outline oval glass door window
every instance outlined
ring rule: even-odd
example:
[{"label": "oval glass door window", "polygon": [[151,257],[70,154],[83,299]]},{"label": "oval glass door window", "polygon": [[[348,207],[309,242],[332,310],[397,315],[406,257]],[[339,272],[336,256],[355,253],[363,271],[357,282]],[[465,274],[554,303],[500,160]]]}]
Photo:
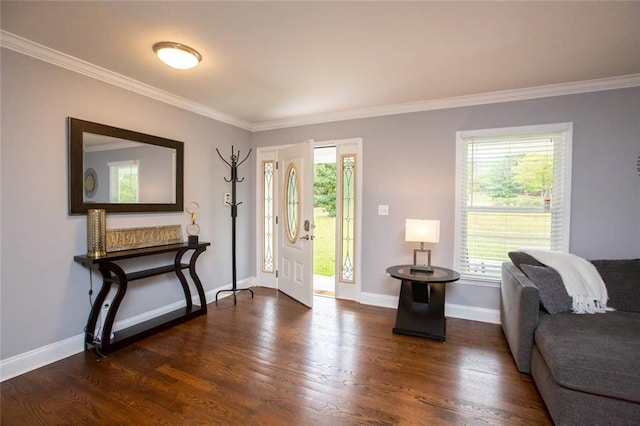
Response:
[{"label": "oval glass door window", "polygon": [[286,213],[285,216],[285,232],[290,242],[295,243],[298,238],[299,230],[300,210],[299,195],[300,189],[297,169],[293,163],[287,168],[284,190],[285,188],[284,205]]}]

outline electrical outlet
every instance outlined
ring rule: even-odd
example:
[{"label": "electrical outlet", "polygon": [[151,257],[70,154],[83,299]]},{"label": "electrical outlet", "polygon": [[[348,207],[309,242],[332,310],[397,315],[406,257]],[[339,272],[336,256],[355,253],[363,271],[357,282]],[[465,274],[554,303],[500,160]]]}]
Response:
[{"label": "electrical outlet", "polygon": [[229,193],[225,193],[224,196],[224,203],[226,206],[230,206],[231,204],[231,195]]}]

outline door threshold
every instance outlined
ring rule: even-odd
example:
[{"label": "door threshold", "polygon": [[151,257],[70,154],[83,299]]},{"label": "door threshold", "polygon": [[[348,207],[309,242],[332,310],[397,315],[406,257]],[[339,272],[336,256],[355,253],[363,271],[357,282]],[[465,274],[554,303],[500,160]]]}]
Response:
[{"label": "door threshold", "polygon": [[313,295],[324,297],[335,298],[335,292],[327,290],[315,289],[314,289],[313,293],[315,294]]}]

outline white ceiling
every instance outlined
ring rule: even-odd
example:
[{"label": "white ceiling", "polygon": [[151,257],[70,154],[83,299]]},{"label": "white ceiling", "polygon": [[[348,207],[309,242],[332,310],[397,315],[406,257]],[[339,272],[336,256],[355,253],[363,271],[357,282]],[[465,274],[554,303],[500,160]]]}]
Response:
[{"label": "white ceiling", "polygon": [[[12,2],[3,0],[1,14],[2,30],[43,45],[239,119],[252,125],[439,99],[627,75],[640,74],[640,2],[308,2],[168,2],[123,1],[103,2]],[[161,63],[150,48],[156,41],[175,41],[195,47],[205,59],[193,70],[174,70]]]}]

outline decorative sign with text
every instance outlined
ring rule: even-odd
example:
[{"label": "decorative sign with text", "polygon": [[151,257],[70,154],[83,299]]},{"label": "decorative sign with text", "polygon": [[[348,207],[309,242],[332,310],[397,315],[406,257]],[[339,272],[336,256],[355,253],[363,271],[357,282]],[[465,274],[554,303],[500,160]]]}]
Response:
[{"label": "decorative sign with text", "polygon": [[146,227],[138,228],[114,229],[106,231],[107,252],[109,252],[155,246],[179,243],[183,242],[182,225],[168,225],[166,226]]}]

